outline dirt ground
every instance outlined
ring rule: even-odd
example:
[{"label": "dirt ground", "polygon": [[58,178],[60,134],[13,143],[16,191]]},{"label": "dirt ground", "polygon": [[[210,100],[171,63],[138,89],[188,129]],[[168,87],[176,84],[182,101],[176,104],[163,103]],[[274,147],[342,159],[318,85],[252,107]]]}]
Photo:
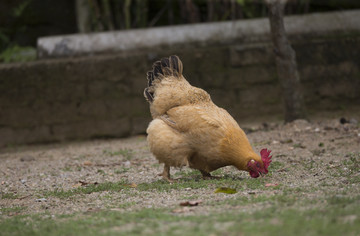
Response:
[{"label": "dirt ground", "polygon": [[[210,201],[220,201],[259,193],[269,195],[275,194],[283,189],[264,188],[251,190],[247,189],[234,194],[214,194],[214,187],[194,189],[190,187],[165,192],[150,190],[138,194],[137,186],[158,183],[160,178],[157,174],[162,171],[162,167],[151,154],[148,149],[145,136],[137,136],[126,139],[82,141],[56,144],[21,146],[11,147],[1,150],[0,157],[0,188],[1,192],[0,209],[17,207],[22,210],[1,213],[5,218],[17,215],[33,214],[46,212],[53,215],[91,212],[105,209],[122,210],[118,205],[129,203],[126,207],[126,211],[154,207],[163,207],[176,208],[183,199],[192,199],[193,194],[203,202]],[[338,192],[346,186],[353,188],[352,195],[358,196],[360,192],[359,181],[350,181],[346,176],[359,180],[360,170],[358,165],[360,156],[360,131],[359,124],[356,119],[348,119],[349,123],[341,124],[337,118],[319,121],[311,121],[300,120],[284,125],[279,122],[250,125],[243,125],[254,148],[258,152],[263,148],[271,149],[273,154],[273,163],[270,167],[271,176],[266,176],[264,183],[282,186],[289,188],[314,188],[314,191],[303,192],[311,199],[327,193],[316,190],[318,186],[326,186],[328,191]],[[130,190],[126,192],[120,191],[108,197],[108,191],[99,191],[67,198],[59,197],[51,193],[60,190],[64,192],[107,182],[125,182],[129,184]],[[214,173],[223,178],[229,177],[239,180],[240,184],[245,179],[250,179],[249,173],[237,171],[234,167],[226,167]],[[202,180],[199,173],[192,171],[187,167],[180,170],[172,169],[171,174],[185,184],[188,179]],[[203,204],[193,209],[192,214],[203,214],[215,210],[210,206]],[[353,165],[347,165],[351,160]],[[227,211],[225,206],[222,210]]]}]

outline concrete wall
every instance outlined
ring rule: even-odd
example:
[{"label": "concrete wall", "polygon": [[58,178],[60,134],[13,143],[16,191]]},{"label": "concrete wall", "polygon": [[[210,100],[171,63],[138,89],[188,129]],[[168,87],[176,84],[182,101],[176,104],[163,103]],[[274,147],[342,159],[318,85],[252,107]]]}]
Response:
[{"label": "concrete wall", "polygon": [[[191,83],[207,90],[216,104],[224,107],[239,120],[272,115],[282,118],[281,88],[278,84],[271,43],[263,38],[259,41],[215,43],[201,45],[196,43],[178,44],[171,47],[158,47],[85,57],[42,60],[30,63],[6,64],[0,66],[0,145],[59,141],[73,139],[83,139],[99,137],[123,137],[144,132],[150,119],[148,106],[142,95],[146,82],[146,73],[156,59],[173,54],[179,55],[184,64],[184,73]],[[299,28],[297,34],[292,35],[291,40],[296,51],[307,104],[311,112],[321,110],[345,108],[351,106],[360,107],[360,73],[359,69],[360,59],[360,35],[358,31],[332,31],[329,25],[329,30],[321,32],[310,32],[306,29],[304,35]]]}]

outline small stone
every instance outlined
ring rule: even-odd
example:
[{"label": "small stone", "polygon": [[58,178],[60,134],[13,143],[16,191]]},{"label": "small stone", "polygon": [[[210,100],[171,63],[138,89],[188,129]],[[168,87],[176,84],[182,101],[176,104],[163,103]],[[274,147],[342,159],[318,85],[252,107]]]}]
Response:
[{"label": "small stone", "polygon": [[274,140],[273,139],[272,144],[279,144],[280,142],[276,140]]},{"label": "small stone", "polygon": [[37,201],[35,202],[47,202],[47,199],[45,198],[40,198],[35,200]]},{"label": "small stone", "polygon": [[23,185],[24,183],[25,185],[26,181],[25,179],[21,179],[20,181]]},{"label": "small stone", "polygon": [[358,124],[358,121],[356,119],[352,118],[349,120],[350,125],[351,124],[356,124],[354,125]]},{"label": "small stone", "polygon": [[126,161],[125,163],[124,161],[124,166],[127,168],[131,166],[131,162],[130,161]]},{"label": "small stone", "polygon": [[319,128],[314,128],[316,129],[313,131],[318,132],[321,130]]},{"label": "small stone", "polygon": [[20,158],[20,161],[25,162],[33,161],[36,159],[32,156],[24,156]]}]

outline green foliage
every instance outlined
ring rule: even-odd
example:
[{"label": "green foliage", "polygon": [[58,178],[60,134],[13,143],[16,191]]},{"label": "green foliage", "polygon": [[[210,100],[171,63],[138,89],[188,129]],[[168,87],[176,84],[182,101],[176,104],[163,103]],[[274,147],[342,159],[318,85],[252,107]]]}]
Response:
[{"label": "green foliage", "polygon": [[31,0],[27,0],[27,1],[20,2],[20,3],[17,7],[13,9],[13,16],[16,17],[21,17],[24,13],[24,12],[31,2]]},{"label": "green foliage", "polygon": [[14,23],[10,25],[3,26],[3,28],[0,28],[0,63],[21,62],[32,61],[36,59],[36,49],[32,47],[26,46],[20,46],[14,41],[14,37],[20,32],[23,32],[27,30],[27,22],[23,18],[25,13],[32,1],[33,0],[26,0],[20,2],[16,7],[12,9],[11,13],[9,15]]}]

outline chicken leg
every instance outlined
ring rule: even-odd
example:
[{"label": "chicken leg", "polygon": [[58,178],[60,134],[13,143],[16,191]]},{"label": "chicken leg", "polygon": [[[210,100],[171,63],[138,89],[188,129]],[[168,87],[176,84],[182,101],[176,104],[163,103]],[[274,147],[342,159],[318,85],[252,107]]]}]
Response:
[{"label": "chicken leg", "polygon": [[164,167],[164,169],[162,173],[158,174],[158,176],[162,176],[165,181],[166,179],[169,183],[173,183],[174,181],[174,179],[171,179],[170,174],[170,166],[165,164]]}]

